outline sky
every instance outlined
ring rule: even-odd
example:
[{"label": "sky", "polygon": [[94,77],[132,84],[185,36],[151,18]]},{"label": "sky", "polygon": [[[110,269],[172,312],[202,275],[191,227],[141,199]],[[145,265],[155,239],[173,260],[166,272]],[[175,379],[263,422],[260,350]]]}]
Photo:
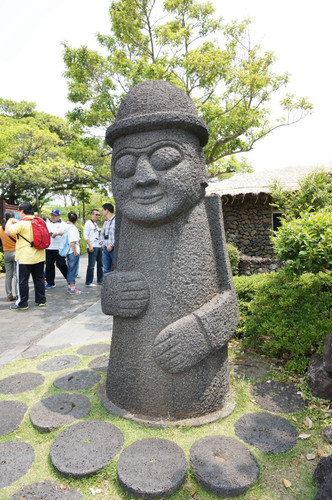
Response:
[{"label": "sky", "polygon": [[[294,125],[276,130],[268,137],[256,143],[253,150],[245,155],[255,171],[280,169],[289,166],[332,166],[332,109],[331,100],[332,76],[330,23],[331,15],[330,0],[279,0],[275,2],[267,0],[211,0],[217,14],[227,20],[251,18],[250,34],[253,43],[258,43],[267,51],[274,51],[278,60],[273,69],[280,74],[287,71],[292,75],[287,91],[299,97],[307,96],[314,106],[314,114]],[[97,32],[106,33],[110,30],[108,11],[110,0],[0,0],[0,97],[16,101],[23,100],[36,103],[37,110],[63,117],[72,106],[68,101],[61,42],[66,41],[72,47],[86,45],[91,49],[98,50],[99,46],[95,36]]]}]

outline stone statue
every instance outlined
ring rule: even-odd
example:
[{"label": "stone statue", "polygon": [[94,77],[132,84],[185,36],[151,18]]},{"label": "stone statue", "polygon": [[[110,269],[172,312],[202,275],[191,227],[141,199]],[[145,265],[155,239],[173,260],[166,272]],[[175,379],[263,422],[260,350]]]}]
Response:
[{"label": "stone statue", "polygon": [[102,298],[103,313],[115,316],[106,388],[107,397],[116,406],[143,417],[176,420],[209,415],[222,408],[229,389],[228,374],[227,343],[234,333],[238,320],[238,309],[225,241],[220,198],[216,196],[204,197],[207,181],[203,147],[208,141],[208,127],[198,116],[192,101],[182,90],[165,81],[146,81],[135,86],[122,101],[115,122],[107,129],[106,140],[112,148],[112,187],[117,209],[116,218],[115,269],[105,276]]}]

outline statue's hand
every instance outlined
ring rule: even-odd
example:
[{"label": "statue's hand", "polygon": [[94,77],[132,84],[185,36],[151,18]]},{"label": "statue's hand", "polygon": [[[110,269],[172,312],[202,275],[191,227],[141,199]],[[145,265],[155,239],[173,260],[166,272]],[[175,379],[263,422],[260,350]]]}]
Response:
[{"label": "statue's hand", "polygon": [[201,361],[210,352],[211,348],[209,342],[195,316],[191,314],[180,319],[163,329],[157,336],[154,343],[154,356],[156,360],[164,370],[173,373],[181,372]]},{"label": "statue's hand", "polygon": [[143,274],[136,272],[128,272],[114,271],[105,275],[104,279],[101,304],[103,313],[109,315],[125,317],[136,317],[140,315],[148,305],[150,294],[149,286]]}]

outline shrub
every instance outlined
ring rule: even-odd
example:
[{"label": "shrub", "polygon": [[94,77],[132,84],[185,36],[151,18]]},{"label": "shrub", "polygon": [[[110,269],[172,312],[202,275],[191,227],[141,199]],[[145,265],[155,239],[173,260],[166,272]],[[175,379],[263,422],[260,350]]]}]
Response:
[{"label": "shrub", "polygon": [[255,286],[255,296],[248,306],[249,312],[245,325],[245,345],[252,347],[259,352],[275,357],[284,358],[287,362],[288,368],[296,372],[301,372],[306,368],[310,356],[317,351],[322,353],[326,335],[332,331],[331,307],[332,273],[322,273],[316,274],[306,273],[300,276],[290,275],[283,270],[278,272],[265,275],[260,275],[261,279]]},{"label": "shrub", "polygon": [[239,267],[240,254],[237,248],[233,245],[229,243],[227,243],[227,247],[230,263],[233,276],[238,275]]},{"label": "shrub", "polygon": [[318,212],[311,212],[301,213],[301,218],[291,220],[287,222],[284,220],[276,235],[271,238],[278,258],[282,261],[286,261],[286,269],[294,273],[299,275],[305,272],[312,272],[316,273],[332,267],[332,212],[328,210],[322,210]]},{"label": "shrub", "polygon": [[251,313],[249,309],[249,305],[254,298],[257,288],[259,282],[263,279],[265,275],[261,274],[255,274],[250,276],[234,276],[234,283],[238,301],[240,313],[240,317],[238,326],[236,332],[236,336],[243,337],[245,333],[246,329],[246,324],[248,317]]}]

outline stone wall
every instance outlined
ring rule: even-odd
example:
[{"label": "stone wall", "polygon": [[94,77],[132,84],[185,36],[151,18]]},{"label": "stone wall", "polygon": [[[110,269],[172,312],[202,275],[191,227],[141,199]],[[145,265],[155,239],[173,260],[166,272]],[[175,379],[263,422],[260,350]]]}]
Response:
[{"label": "stone wall", "polygon": [[277,271],[282,265],[278,259],[259,257],[254,257],[246,255],[241,254],[239,264],[239,275],[250,275],[258,273],[266,273],[270,272]]},{"label": "stone wall", "polygon": [[270,239],[272,226],[272,210],[270,206],[271,198],[268,194],[254,195],[248,195],[242,196],[223,196],[222,201],[224,221],[226,236],[227,241],[237,247],[241,254],[248,256],[264,258],[273,258],[274,254]]}]

